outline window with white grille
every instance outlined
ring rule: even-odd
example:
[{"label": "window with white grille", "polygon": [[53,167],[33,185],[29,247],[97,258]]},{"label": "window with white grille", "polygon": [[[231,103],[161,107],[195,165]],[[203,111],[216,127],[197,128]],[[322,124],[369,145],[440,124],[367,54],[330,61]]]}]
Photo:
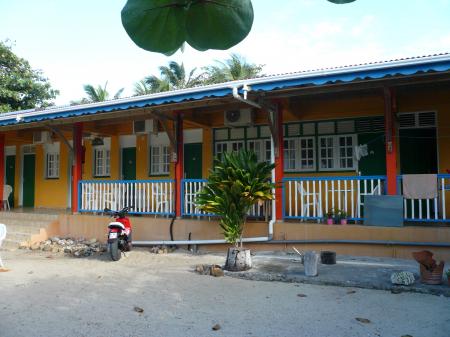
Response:
[{"label": "window with white grille", "polygon": [[56,143],[52,144],[46,144],[45,147],[45,174],[47,179],[57,179],[59,178],[60,156],[60,150],[59,143]]},{"label": "window with white grille", "polygon": [[94,176],[99,177],[109,177],[110,175],[110,150],[106,148],[102,147],[96,147],[94,150]]},{"label": "window with white grille", "polygon": [[327,136],[319,137],[319,169],[323,171],[338,170],[351,170],[355,169],[356,162],[355,162],[353,154],[353,148],[356,143],[356,135],[341,135],[337,136]]},{"label": "window with white grille", "polygon": [[436,112],[430,111],[424,112],[400,113],[399,112],[398,117],[399,129],[418,128],[431,128],[436,127]]},{"label": "window with white grille", "polygon": [[288,139],[284,141],[284,170],[288,172],[303,171],[310,171],[315,169],[315,137],[303,137],[301,138],[296,138]]},{"label": "window with white grille", "polygon": [[168,145],[154,145],[150,147],[150,175],[165,175],[169,174],[170,170],[170,150]]},{"label": "window with white grille", "polygon": [[248,149],[254,151],[256,154],[258,163],[259,162],[269,162],[270,164],[271,158],[271,141],[269,140],[265,140],[259,139],[261,140],[252,140],[248,141],[247,146],[248,144]]}]

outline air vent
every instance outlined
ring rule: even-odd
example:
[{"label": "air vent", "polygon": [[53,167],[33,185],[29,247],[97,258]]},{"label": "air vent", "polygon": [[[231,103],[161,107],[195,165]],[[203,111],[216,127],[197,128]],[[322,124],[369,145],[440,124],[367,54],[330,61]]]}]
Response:
[{"label": "air vent", "polygon": [[321,134],[334,134],[335,132],[335,123],[333,122],[320,122],[322,123],[318,123],[318,133]]},{"label": "air vent", "polygon": [[356,120],[356,129],[358,133],[367,133],[372,131],[372,124],[370,119],[358,119],[360,120]]},{"label": "air vent", "polygon": [[154,132],[153,127],[154,129],[154,125],[153,120],[139,120],[133,122],[133,133],[136,134],[147,134],[151,132]]},{"label": "air vent", "polygon": [[399,114],[398,118],[399,122],[399,127],[402,128],[414,128],[416,125],[416,115],[413,113],[407,113],[403,114]]},{"label": "air vent", "polygon": [[216,129],[215,132],[215,139],[216,141],[221,140],[228,140],[229,136],[228,135],[228,129]]},{"label": "air vent", "polygon": [[415,113],[402,113],[398,115],[399,123],[399,127],[403,129],[408,128],[429,128],[436,127],[436,112],[417,112]]},{"label": "air vent", "polygon": [[300,125],[298,124],[288,124],[288,135],[289,137],[294,136],[299,136],[300,134]]},{"label": "air vent", "polygon": [[340,133],[354,133],[355,129],[355,124],[353,120],[347,120],[345,121],[338,121],[337,124],[337,132]]},{"label": "air vent", "polygon": [[303,131],[303,135],[314,135],[315,133],[315,124],[313,123],[304,123],[302,127]]},{"label": "air vent", "polygon": [[435,127],[436,125],[436,116],[435,112],[423,112],[418,114],[418,119],[419,127]]},{"label": "air vent", "polygon": [[372,119],[372,131],[375,132],[384,132],[385,126],[384,121],[384,117],[376,117]]},{"label": "air vent", "polygon": [[37,132],[33,132],[33,144],[40,144],[47,143],[51,141],[50,136],[50,132],[46,131],[39,131]]}]

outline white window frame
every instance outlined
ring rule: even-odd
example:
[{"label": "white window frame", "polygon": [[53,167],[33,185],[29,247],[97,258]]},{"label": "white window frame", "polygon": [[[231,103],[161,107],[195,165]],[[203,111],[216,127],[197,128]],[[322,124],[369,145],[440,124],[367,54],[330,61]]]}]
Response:
[{"label": "white window frame", "polygon": [[220,155],[225,152],[230,152],[245,148],[245,140],[233,140],[229,141],[219,141],[215,142],[215,156],[220,159]]},{"label": "white window frame", "polygon": [[149,145],[148,149],[149,157],[149,167],[148,171],[150,176],[166,176],[170,174],[171,153],[170,144],[169,138],[166,132],[160,132],[157,134],[150,134],[149,139]]},{"label": "white window frame", "polygon": [[59,143],[55,143],[51,144],[45,144],[45,179],[59,179],[60,175],[60,147]]},{"label": "white window frame", "polygon": [[[327,135],[318,137],[318,158],[319,162],[318,169],[320,171],[351,171],[357,169],[357,162],[354,157],[353,149],[356,144],[356,134],[341,134],[337,135]],[[341,157],[340,152],[341,148],[340,143],[340,138],[346,138],[351,136],[352,142],[351,148],[352,150],[352,154],[351,156],[353,165],[350,167],[342,167],[341,163],[341,159],[346,158],[344,159],[349,159],[349,156]],[[323,158],[322,155],[322,151],[321,140],[330,138],[334,141],[331,148],[333,152],[332,158],[333,168],[326,167],[328,168],[322,168],[321,163]],[[330,157],[325,157],[328,159]]]},{"label": "white window frame", "polygon": [[162,175],[166,175],[170,174],[170,150],[169,145],[160,144],[158,145],[150,145],[150,175],[153,176]]},{"label": "white window frame", "polygon": [[249,150],[253,150],[256,154],[257,158],[257,162],[266,162],[270,163],[271,159],[271,143],[270,139],[250,139],[252,140],[247,140],[247,147]]},{"label": "white window frame", "polygon": [[111,155],[110,153],[110,149],[107,148],[102,146],[103,147],[95,147],[94,150],[94,177],[110,177],[110,159]]},{"label": "white window frame", "polygon": [[[284,169],[285,172],[311,172],[316,170],[316,140],[314,136],[307,137],[299,137],[285,138],[285,141],[293,145],[293,149],[289,146],[284,148],[284,160],[285,164]],[[307,147],[306,149],[303,149],[301,145],[302,141],[309,141],[310,139],[312,142],[312,148]],[[304,157],[302,151],[305,150],[313,150],[311,159],[309,156]],[[312,167],[307,166],[303,165],[303,161],[307,161],[312,160]],[[290,160],[294,165],[290,167],[286,167],[287,160]],[[293,153],[293,158],[288,155],[288,151],[292,155]]]},{"label": "white window frame", "polygon": [[111,138],[104,138],[103,141],[104,144],[100,146],[93,146],[93,177],[111,177]]}]

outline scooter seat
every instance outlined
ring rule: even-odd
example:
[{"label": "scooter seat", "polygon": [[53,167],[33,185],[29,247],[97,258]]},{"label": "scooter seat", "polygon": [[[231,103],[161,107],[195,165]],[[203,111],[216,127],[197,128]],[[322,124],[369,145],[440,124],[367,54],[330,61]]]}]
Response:
[{"label": "scooter seat", "polygon": [[125,226],[122,223],[118,222],[111,222],[108,226],[108,228],[112,229],[113,228],[120,228],[121,230],[125,230]]}]

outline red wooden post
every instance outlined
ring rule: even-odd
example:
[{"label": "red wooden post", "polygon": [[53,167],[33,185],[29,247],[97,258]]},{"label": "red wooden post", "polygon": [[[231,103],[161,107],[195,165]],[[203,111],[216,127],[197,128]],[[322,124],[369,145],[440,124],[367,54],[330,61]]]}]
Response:
[{"label": "red wooden post", "polygon": [[[4,134],[0,134],[0,193],[2,193],[2,200],[3,198],[3,192],[4,188],[5,180],[4,182],[5,174],[5,136]],[[4,209],[4,206],[2,202],[1,207],[1,209]]]},{"label": "red wooden post", "polygon": [[79,181],[82,180],[82,168],[83,154],[82,141],[83,123],[76,123],[73,128],[73,144],[74,156],[72,166],[72,212],[74,213],[78,212],[79,190]]},{"label": "red wooden post", "polygon": [[278,152],[275,156],[275,165],[276,163],[275,172],[275,180],[276,184],[275,195],[276,220],[283,220],[283,193],[282,182],[284,174],[284,146],[283,123],[283,106],[279,102],[278,107],[278,112],[276,121],[278,125],[276,125],[278,133]]},{"label": "red wooden post", "polygon": [[385,129],[386,157],[387,192],[388,195],[397,195],[397,154],[396,133],[394,121],[394,114],[397,108],[396,106],[395,93],[389,88],[384,87],[384,101],[385,109],[384,107]]},{"label": "red wooden post", "polygon": [[182,115],[180,112],[177,116],[176,134],[177,147],[176,151],[177,155],[175,166],[175,179],[176,197],[175,214],[177,218],[181,217],[181,206],[183,201],[182,188],[182,182],[184,175],[183,161],[184,159],[183,154],[184,150],[183,145],[184,141],[183,140],[183,120]]}]

